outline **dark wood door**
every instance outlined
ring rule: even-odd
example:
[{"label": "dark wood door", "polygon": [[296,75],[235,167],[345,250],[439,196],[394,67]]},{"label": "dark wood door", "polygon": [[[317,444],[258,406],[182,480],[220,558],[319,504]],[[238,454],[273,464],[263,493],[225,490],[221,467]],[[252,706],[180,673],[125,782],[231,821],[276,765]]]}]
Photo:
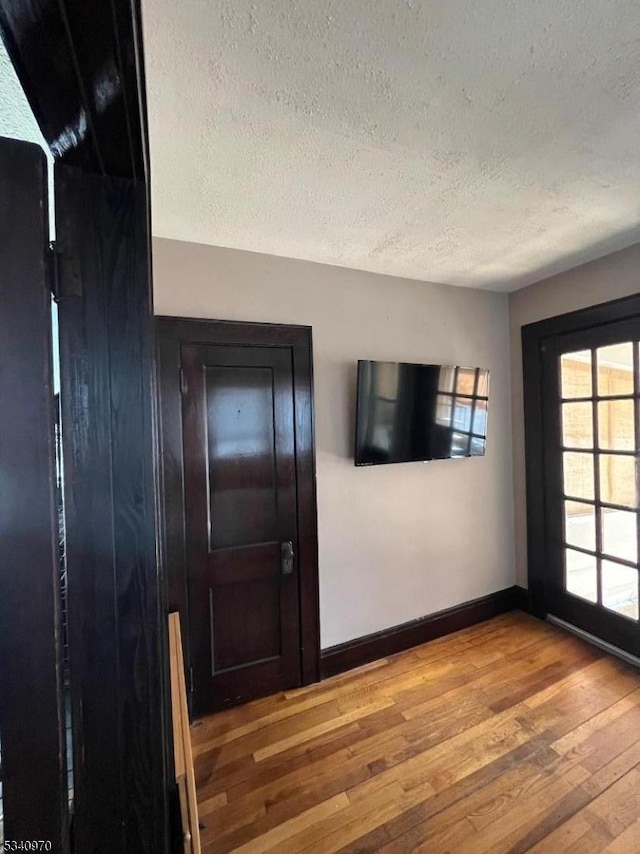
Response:
[{"label": "dark wood door", "polygon": [[194,707],[201,710],[217,708],[301,684],[297,520],[293,367],[291,348],[281,347],[183,344],[181,351],[183,379],[183,424],[189,624]]},{"label": "dark wood door", "polygon": [[640,511],[638,497],[638,464],[640,452],[640,394],[639,363],[640,320],[631,319],[549,337],[542,349],[544,477],[547,609],[550,613],[636,656],[640,655],[639,593],[640,589],[639,556]]}]

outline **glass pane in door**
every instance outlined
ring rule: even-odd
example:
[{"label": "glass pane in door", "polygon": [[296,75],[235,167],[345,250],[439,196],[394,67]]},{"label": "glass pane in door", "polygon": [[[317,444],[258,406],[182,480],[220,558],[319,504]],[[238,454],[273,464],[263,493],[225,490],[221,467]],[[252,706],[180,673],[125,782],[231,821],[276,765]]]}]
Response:
[{"label": "glass pane in door", "polygon": [[595,499],[594,471],[594,453],[576,453],[568,452],[563,454],[564,468],[564,491],[566,496],[583,499]]},{"label": "glass pane in door", "polygon": [[563,442],[565,448],[593,448],[593,404],[589,402],[562,403],[562,412]]},{"label": "glass pane in door", "polygon": [[601,502],[632,508],[637,508],[636,461],[635,455],[624,455],[600,454],[598,459],[600,476],[599,488]]},{"label": "glass pane in door", "polygon": [[599,397],[605,397],[619,395],[632,395],[634,391],[633,344],[628,342],[599,348],[596,352],[597,364],[597,392]]},{"label": "glass pane in door", "polygon": [[603,606],[633,620],[638,620],[638,570],[624,565],[609,561],[602,561]]},{"label": "glass pane in door", "polygon": [[561,394],[563,399],[587,398],[592,396],[592,357],[590,349],[573,353],[563,354],[561,358]]},{"label": "glass pane in door", "polygon": [[598,406],[598,444],[601,449],[620,451],[633,451],[635,447],[635,407],[633,399],[614,399],[616,400],[599,401]]},{"label": "glass pane in door", "polygon": [[638,547],[637,514],[633,512],[603,508],[601,512],[602,540],[602,552],[608,556],[617,557],[634,563],[638,562]]},{"label": "glass pane in door", "polygon": [[565,565],[566,575],[565,584],[567,592],[594,603],[597,603],[597,562],[595,557],[568,548],[565,552]]},{"label": "glass pane in door", "polygon": [[595,506],[572,501],[565,501],[565,544],[590,551],[596,551],[596,527]]}]

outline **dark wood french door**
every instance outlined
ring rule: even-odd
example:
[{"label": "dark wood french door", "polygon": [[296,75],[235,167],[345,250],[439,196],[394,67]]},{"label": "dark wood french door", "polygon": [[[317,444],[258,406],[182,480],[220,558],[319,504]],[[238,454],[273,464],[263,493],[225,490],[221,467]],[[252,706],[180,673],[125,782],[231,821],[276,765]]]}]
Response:
[{"label": "dark wood french door", "polygon": [[640,596],[639,551],[640,517],[639,507],[640,403],[640,320],[632,318],[546,337],[541,350],[544,466],[546,609],[551,614],[635,656],[640,656],[639,600]]},{"label": "dark wood french door", "polygon": [[[180,321],[160,321],[161,398],[168,549],[172,551],[171,532],[179,512],[183,513],[185,567],[183,581],[176,580],[175,566],[169,602],[181,610],[187,634],[193,711],[196,715],[312,681],[304,674],[304,631],[310,610],[317,611],[315,552],[315,503],[309,504],[314,495],[310,409],[310,350],[293,343],[296,328]],[[179,494],[171,461],[173,453],[182,453],[183,510],[178,506]],[[176,366],[180,373],[180,423],[176,424],[176,399],[171,390],[177,378]],[[179,427],[182,449],[177,449],[172,424]]]}]

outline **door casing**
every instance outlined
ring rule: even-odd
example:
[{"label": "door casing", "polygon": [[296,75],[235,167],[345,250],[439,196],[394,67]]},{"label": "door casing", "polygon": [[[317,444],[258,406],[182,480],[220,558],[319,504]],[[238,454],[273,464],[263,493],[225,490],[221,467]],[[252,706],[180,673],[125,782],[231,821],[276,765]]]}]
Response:
[{"label": "door casing", "polygon": [[319,590],[313,393],[312,332],[310,327],[289,325],[216,320],[202,320],[157,316],[156,321],[160,426],[162,537],[169,609],[180,612],[186,668],[190,669],[191,653],[188,643],[188,618],[183,437],[182,433],[181,346],[188,343],[221,345],[290,347],[292,353],[295,412],[297,500],[299,545],[300,625],[301,676],[303,686],[320,680]]}]

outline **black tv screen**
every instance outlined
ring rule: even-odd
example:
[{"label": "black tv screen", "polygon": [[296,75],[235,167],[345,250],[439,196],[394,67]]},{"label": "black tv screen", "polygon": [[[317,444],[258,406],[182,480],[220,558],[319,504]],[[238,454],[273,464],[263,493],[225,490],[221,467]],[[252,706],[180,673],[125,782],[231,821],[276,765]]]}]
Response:
[{"label": "black tv screen", "polygon": [[485,455],[486,444],[489,386],[489,371],[482,368],[369,361],[360,360],[358,364],[358,373],[355,464],[359,466]]}]

